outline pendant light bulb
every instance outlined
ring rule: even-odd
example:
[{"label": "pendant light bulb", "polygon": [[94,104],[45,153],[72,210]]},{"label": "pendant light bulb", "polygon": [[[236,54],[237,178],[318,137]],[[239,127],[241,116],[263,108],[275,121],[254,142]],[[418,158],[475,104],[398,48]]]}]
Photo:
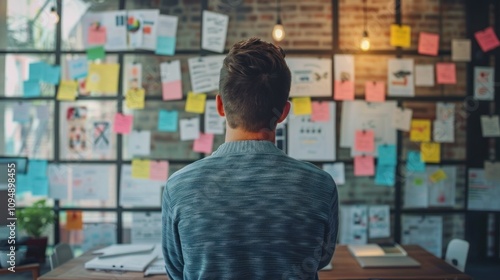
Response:
[{"label": "pendant light bulb", "polygon": [[366,51],[370,49],[370,42],[367,31],[364,31],[363,34],[362,41],[361,39],[360,46],[361,50]]},{"label": "pendant light bulb", "polygon": [[278,19],[278,21],[276,25],[274,27],[272,33],[272,38],[277,42],[279,42],[283,40],[285,36],[285,31],[280,19]]},{"label": "pendant light bulb", "polygon": [[56,24],[59,22],[60,18],[55,7],[52,7],[49,14],[49,18],[51,23],[55,25]]}]

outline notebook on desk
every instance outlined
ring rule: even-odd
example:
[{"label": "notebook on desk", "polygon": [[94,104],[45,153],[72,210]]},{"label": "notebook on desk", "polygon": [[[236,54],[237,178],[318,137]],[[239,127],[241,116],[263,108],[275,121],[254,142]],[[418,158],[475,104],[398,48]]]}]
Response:
[{"label": "notebook on desk", "polygon": [[420,263],[408,256],[406,251],[398,244],[394,243],[395,244],[380,244],[352,245],[348,245],[348,250],[353,256],[362,268],[379,268],[402,267],[419,267]]}]

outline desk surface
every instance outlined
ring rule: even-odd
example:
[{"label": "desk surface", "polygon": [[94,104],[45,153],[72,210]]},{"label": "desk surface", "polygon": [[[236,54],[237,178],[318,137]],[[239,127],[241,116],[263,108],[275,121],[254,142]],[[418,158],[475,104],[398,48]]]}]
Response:
[{"label": "desk surface", "polygon": [[[442,260],[429,253],[418,246],[413,245],[403,246],[409,255],[422,264],[419,268],[362,269],[348,251],[346,246],[338,245],[333,260],[333,270],[319,272],[319,279],[323,280],[338,279],[367,279],[371,278],[392,279],[444,279],[467,280],[473,279],[469,276],[462,273]],[[102,272],[84,269],[84,263],[94,257],[90,251],[66,263],[39,278],[39,280],[59,280],[63,279],[67,280],[86,279],[144,279],[142,272]],[[168,277],[161,275],[147,277],[147,279],[166,279]]]}]

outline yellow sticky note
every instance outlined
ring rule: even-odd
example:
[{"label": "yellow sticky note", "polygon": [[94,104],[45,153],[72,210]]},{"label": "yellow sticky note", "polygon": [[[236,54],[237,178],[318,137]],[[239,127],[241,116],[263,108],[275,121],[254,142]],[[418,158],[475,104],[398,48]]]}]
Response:
[{"label": "yellow sticky note", "polygon": [[130,89],[127,91],[126,98],[126,106],[130,109],[143,109],[145,105],[145,90],[141,88],[139,89]]},{"label": "yellow sticky note", "polygon": [[408,48],[411,44],[411,30],[410,26],[406,25],[391,24],[390,31],[390,42],[391,46],[402,47]]},{"label": "yellow sticky note", "polygon": [[57,94],[57,100],[59,100],[72,101],[76,99],[76,96],[78,88],[78,82],[76,81],[68,80],[64,80],[60,82]]},{"label": "yellow sticky note", "polygon": [[90,63],[88,69],[88,73],[86,81],[85,87],[87,91],[102,93],[107,93],[112,94],[117,93],[118,89],[119,64],[100,64]]},{"label": "yellow sticky note", "polygon": [[430,175],[430,179],[433,183],[437,183],[438,182],[446,179],[447,177],[446,173],[441,169],[439,169]]},{"label": "yellow sticky note", "polygon": [[312,109],[311,98],[309,97],[297,97],[292,99],[293,109],[294,115],[309,115],[312,113]]},{"label": "yellow sticky note", "polygon": [[133,160],[132,161],[132,177],[134,178],[149,179],[150,173],[150,161],[148,160],[143,160],[135,159]]},{"label": "yellow sticky note", "polygon": [[203,93],[199,93],[189,92],[187,98],[185,109],[186,112],[198,113],[200,114],[204,113],[205,108],[205,104],[207,95]]},{"label": "yellow sticky note", "polygon": [[423,142],[425,143],[421,143],[421,159],[423,162],[430,163],[439,163],[441,154],[440,149],[440,143],[428,142]]},{"label": "yellow sticky note", "polygon": [[428,142],[430,141],[431,133],[431,120],[415,119],[411,121],[410,140],[410,141],[419,142]]}]

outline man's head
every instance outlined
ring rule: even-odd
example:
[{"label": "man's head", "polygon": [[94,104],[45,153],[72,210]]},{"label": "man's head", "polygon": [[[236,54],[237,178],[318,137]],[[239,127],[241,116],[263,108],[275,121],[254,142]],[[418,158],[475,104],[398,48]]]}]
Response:
[{"label": "man's head", "polygon": [[223,113],[229,126],[234,129],[240,129],[251,132],[258,132],[264,129],[274,130],[277,123],[282,121],[287,115],[290,106],[288,102],[291,80],[290,71],[284,59],[285,55],[281,48],[256,38],[251,38],[237,43],[232,47],[224,61],[220,76],[219,90],[223,105]]}]

